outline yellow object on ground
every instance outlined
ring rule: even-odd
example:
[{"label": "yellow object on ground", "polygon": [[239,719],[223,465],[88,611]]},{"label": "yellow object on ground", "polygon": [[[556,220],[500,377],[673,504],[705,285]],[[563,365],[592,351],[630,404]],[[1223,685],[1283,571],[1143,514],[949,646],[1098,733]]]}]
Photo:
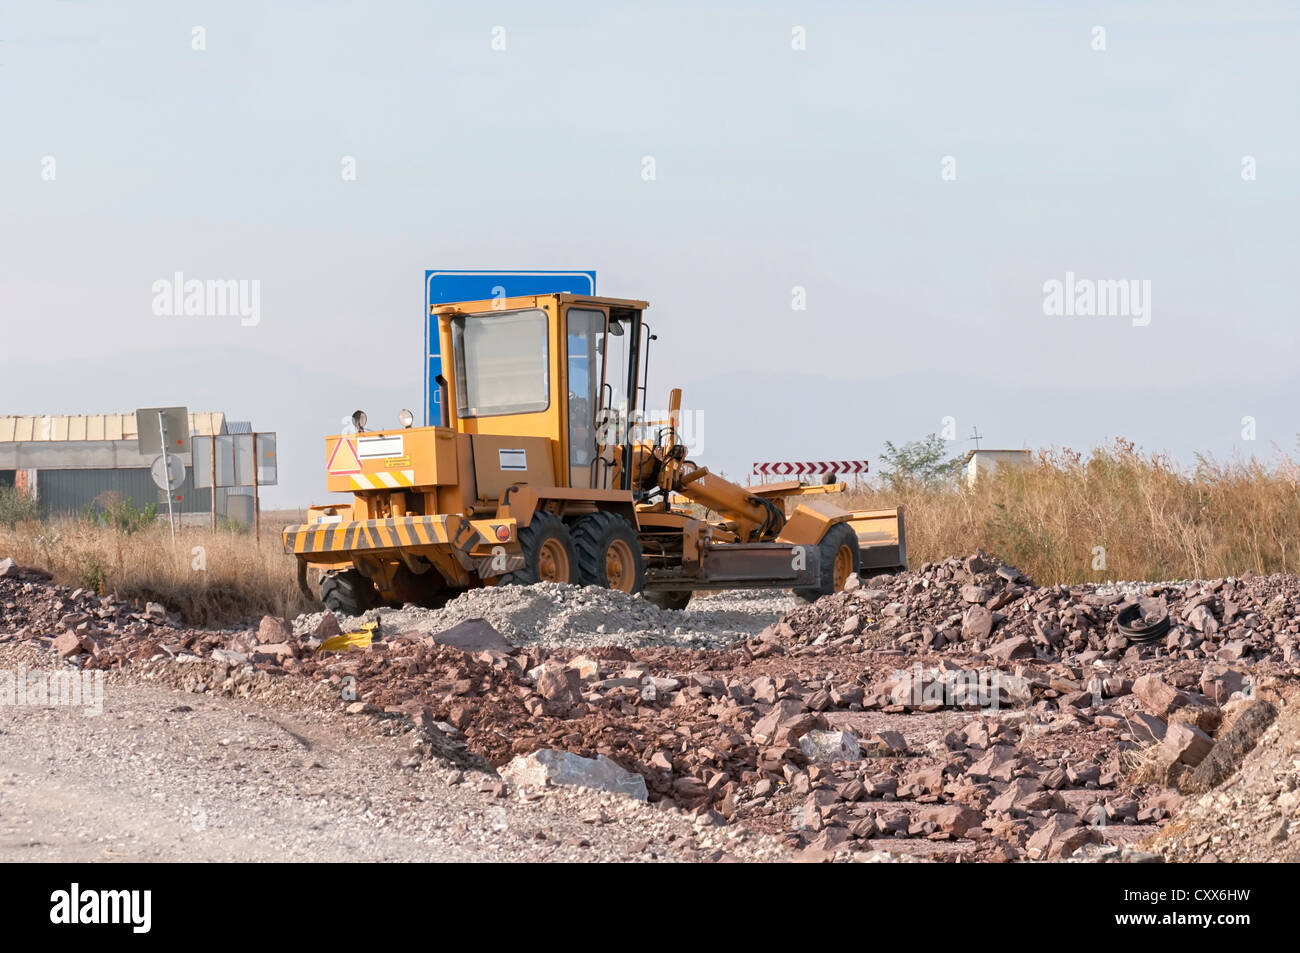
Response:
[{"label": "yellow object on ground", "polygon": [[363,625],[359,631],[332,637],[324,641],[318,651],[341,652],[348,651],[354,648],[363,649],[370,647],[380,624],[376,621]]}]

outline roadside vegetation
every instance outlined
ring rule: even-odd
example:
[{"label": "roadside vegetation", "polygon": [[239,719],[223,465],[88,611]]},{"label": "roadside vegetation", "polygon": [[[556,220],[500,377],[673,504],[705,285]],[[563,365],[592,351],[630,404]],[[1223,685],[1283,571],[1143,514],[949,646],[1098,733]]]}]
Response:
[{"label": "roadside vegetation", "polygon": [[904,505],[909,564],[914,565],[984,549],[1021,568],[1041,584],[1127,579],[1159,580],[1300,571],[1300,465],[1282,453],[1269,463],[1254,459],[1223,462],[1199,456],[1194,467],[1180,468],[1162,454],[1148,453],[1123,440],[1085,455],[1065,448],[1036,453],[1033,467],[1002,470],[967,487],[958,460],[945,458],[941,442],[933,436],[899,448],[887,447],[881,477],[869,488],[847,495],[847,505],[858,508]]},{"label": "roadside vegetation", "polygon": [[[1066,448],[1039,452],[1030,468],[1004,469],[967,487],[959,459],[947,456],[945,442],[933,435],[901,446],[887,445],[875,481],[848,493],[839,504],[853,509],[903,505],[909,562],[912,567],[981,549],[1021,568],[1041,584],[1114,580],[1162,580],[1300,571],[1300,465],[1281,453],[1272,461],[1198,459],[1192,468],[1180,468],[1162,454],[1147,453],[1124,440],[1086,455]],[[215,533],[206,526],[181,528],[173,545],[165,518],[128,500],[104,498],[74,519],[42,520],[35,503],[11,488],[0,488],[0,555],[51,572],[59,583],[135,600],[161,602],[192,624],[237,624],[265,613],[288,617],[315,608],[297,590],[294,560],[281,553],[279,529],[305,517],[300,511],[263,514],[261,545],[246,526],[223,523]]]},{"label": "roadside vegetation", "polygon": [[37,567],[50,572],[58,583],[141,602],[156,601],[179,613],[186,622],[197,625],[234,625],[267,614],[290,617],[313,608],[297,589],[294,560],[284,554],[279,544],[279,530],[299,515],[263,513],[261,545],[246,526],[223,523],[215,533],[207,526],[180,527],[174,544],[165,517],[159,519],[154,506],[137,507],[133,502],[107,495],[74,518],[42,521],[32,501],[9,489],[0,489],[0,558],[11,557],[21,566]]}]

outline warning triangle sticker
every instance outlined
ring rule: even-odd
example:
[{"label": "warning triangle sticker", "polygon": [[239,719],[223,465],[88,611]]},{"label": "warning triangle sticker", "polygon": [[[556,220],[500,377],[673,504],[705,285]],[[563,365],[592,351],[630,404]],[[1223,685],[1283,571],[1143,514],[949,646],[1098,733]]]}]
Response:
[{"label": "warning triangle sticker", "polygon": [[[351,440],[345,437],[337,442],[327,465],[327,474],[332,475],[341,475],[361,473],[361,464],[355,446]],[[347,452],[341,452],[345,447]]]}]

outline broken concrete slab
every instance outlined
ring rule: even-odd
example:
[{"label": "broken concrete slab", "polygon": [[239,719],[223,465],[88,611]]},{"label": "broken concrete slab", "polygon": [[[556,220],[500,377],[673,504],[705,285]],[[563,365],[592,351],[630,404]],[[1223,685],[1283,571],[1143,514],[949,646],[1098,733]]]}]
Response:
[{"label": "broken concrete slab", "polygon": [[625,795],[645,802],[649,797],[644,777],[624,769],[603,754],[592,759],[556,749],[542,749],[525,756],[517,756],[499,772],[503,778],[517,785],[539,788],[548,785],[570,785]]},{"label": "broken concrete slab", "polygon": [[800,737],[798,742],[801,750],[811,763],[827,763],[837,761],[854,761],[860,757],[860,745],[857,736],[851,731],[834,731],[812,730]]}]

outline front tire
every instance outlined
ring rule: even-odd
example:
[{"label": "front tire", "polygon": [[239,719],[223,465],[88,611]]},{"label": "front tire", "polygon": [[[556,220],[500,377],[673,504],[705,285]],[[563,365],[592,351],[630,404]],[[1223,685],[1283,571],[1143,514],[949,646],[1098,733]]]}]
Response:
[{"label": "front tire", "polygon": [[817,547],[820,570],[820,583],[817,587],[794,589],[794,594],[804,601],[812,602],[819,598],[842,590],[849,575],[859,572],[861,563],[860,548],[856,534],[848,524],[841,523],[830,527]]},{"label": "front tire", "polygon": [[614,513],[601,511],[582,517],[573,525],[572,536],[578,556],[579,575],[583,585],[601,587],[633,594],[641,591],[645,584],[645,566],[640,540],[636,532],[626,519]]},{"label": "front tire", "polygon": [[349,569],[344,571],[324,573],[320,583],[320,600],[331,611],[337,615],[352,616],[359,616],[377,603],[378,594],[371,580],[355,569]]},{"label": "front tire", "polygon": [[561,519],[550,512],[537,511],[528,525],[519,529],[518,538],[524,560],[524,566],[518,570],[504,574],[500,578],[501,585],[529,585],[541,582],[579,584],[579,561],[570,532]]}]

